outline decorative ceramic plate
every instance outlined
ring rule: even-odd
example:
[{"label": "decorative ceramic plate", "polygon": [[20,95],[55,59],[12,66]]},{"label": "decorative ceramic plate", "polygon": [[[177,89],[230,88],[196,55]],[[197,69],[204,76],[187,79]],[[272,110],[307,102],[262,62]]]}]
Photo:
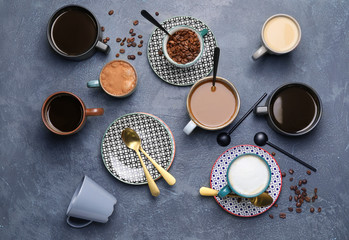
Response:
[{"label": "decorative ceramic plate", "polygon": [[268,152],[261,148],[256,146],[250,145],[240,145],[231,148],[224,152],[216,161],[213,166],[211,173],[210,180],[211,188],[218,190],[222,189],[226,184],[226,177],[227,169],[231,161],[237,157],[245,153],[253,153],[259,155],[265,159],[268,163],[271,169],[271,181],[269,186],[267,190],[269,194],[273,199],[272,205],[265,207],[259,207],[255,206],[246,198],[240,198],[239,200],[235,197],[225,197],[221,199],[219,197],[215,197],[215,199],[220,206],[226,211],[236,216],[243,217],[251,217],[256,216],[268,210],[276,201],[281,191],[282,185],[282,181],[281,172],[277,162]]},{"label": "decorative ceramic plate", "polygon": [[[146,184],[147,182],[144,172],[139,159],[136,153],[125,145],[121,137],[122,131],[126,128],[132,128],[137,132],[141,139],[141,146],[155,161],[165,169],[169,169],[173,161],[175,154],[175,142],[171,131],[167,125],[162,120],[157,117],[147,113],[129,113],[115,120],[107,129],[102,140],[101,149],[102,158],[105,165],[109,172],[117,179],[125,183],[136,185]],[[161,175],[146,157],[141,153],[142,158],[150,174],[154,180],[159,179]]]},{"label": "decorative ceramic plate", "polygon": [[164,54],[159,55],[159,50],[162,50],[163,40],[165,33],[157,27],[150,37],[148,44],[148,58],[150,65],[155,73],[163,80],[168,83],[179,86],[186,86],[194,84],[198,80],[209,75],[213,68],[213,61],[214,49],[216,46],[216,41],[212,32],[205,23],[195,18],[186,16],[177,16],[169,19],[160,24],[167,30],[180,25],[186,25],[191,27],[198,31],[205,29],[208,29],[208,33],[204,37],[204,52],[199,61],[192,66],[187,68],[179,68],[173,65],[165,58]]}]

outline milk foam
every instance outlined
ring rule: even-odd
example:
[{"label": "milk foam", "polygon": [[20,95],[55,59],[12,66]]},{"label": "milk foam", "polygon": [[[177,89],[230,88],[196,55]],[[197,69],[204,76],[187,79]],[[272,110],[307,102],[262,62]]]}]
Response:
[{"label": "milk foam", "polygon": [[259,193],[269,185],[270,174],[269,167],[266,162],[257,156],[253,155],[242,155],[235,160],[232,164],[229,169],[228,177],[230,185],[233,187],[235,192],[247,196],[251,196]]}]

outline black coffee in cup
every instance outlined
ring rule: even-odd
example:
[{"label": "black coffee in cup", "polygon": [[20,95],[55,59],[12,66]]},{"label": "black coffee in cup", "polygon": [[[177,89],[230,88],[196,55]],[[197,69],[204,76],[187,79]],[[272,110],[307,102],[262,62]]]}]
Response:
[{"label": "black coffee in cup", "polygon": [[296,133],[301,132],[310,127],[316,119],[317,115],[317,104],[314,98],[311,94],[306,88],[296,85],[282,89],[277,93],[275,95],[271,103],[271,117],[278,128],[279,128],[289,133]]},{"label": "black coffee in cup", "polygon": [[83,109],[81,104],[78,99],[71,95],[65,94],[61,94],[54,98],[49,102],[47,112],[48,120],[54,127],[60,131],[65,132],[69,132],[75,130],[80,124],[83,118]]},{"label": "black coffee in cup", "polygon": [[61,13],[55,20],[52,25],[51,30],[51,38],[54,44],[59,50],[65,54],[70,55],[79,55],[84,53],[90,49],[94,44],[98,33],[97,24],[91,16],[87,12],[80,8],[71,8],[66,11]]}]

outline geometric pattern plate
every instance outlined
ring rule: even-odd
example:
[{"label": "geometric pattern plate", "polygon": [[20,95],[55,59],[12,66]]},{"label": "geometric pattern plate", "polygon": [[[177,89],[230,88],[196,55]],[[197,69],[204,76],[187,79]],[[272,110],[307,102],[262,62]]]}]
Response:
[{"label": "geometric pattern plate", "polygon": [[162,50],[163,39],[166,34],[158,28],[156,28],[150,37],[148,44],[147,54],[150,65],[155,73],[163,80],[168,83],[179,86],[184,86],[193,85],[198,80],[209,75],[213,67],[213,59],[214,49],[216,46],[216,41],[214,35],[207,25],[200,20],[193,17],[183,16],[177,16],[169,19],[160,24],[167,30],[180,25],[186,25],[191,27],[198,31],[205,29],[209,31],[204,37],[204,51],[199,61],[192,66],[185,68],[179,68],[170,63],[165,57],[164,54],[159,55],[159,50]]},{"label": "geometric pattern plate", "polygon": [[[169,169],[173,161],[175,154],[175,142],[171,131],[167,125],[162,120],[155,116],[147,113],[131,113],[122,116],[115,120],[107,129],[102,139],[101,150],[102,158],[105,166],[113,176],[124,183],[136,185],[147,184],[146,178],[138,157],[134,150],[128,148],[121,139],[121,134],[124,128],[131,128],[135,130],[140,137],[142,148],[161,166],[165,169]],[[160,179],[161,175],[149,160],[140,152],[143,160],[150,174],[154,180]]]},{"label": "geometric pattern plate", "polygon": [[237,157],[245,153],[253,153],[258,155],[265,159],[268,163],[270,167],[271,171],[271,181],[269,186],[266,190],[273,199],[272,204],[266,207],[258,207],[253,205],[247,198],[243,198],[231,197],[225,197],[221,199],[219,197],[215,197],[216,202],[227,212],[236,216],[243,217],[251,217],[256,216],[265,212],[276,202],[278,198],[281,191],[282,185],[282,178],[280,169],[278,164],[271,154],[270,154],[265,150],[259,147],[251,145],[240,145],[231,148],[224,152],[216,161],[213,166],[211,173],[210,180],[211,188],[218,190],[222,188],[227,184],[226,179],[227,169],[231,161]]}]

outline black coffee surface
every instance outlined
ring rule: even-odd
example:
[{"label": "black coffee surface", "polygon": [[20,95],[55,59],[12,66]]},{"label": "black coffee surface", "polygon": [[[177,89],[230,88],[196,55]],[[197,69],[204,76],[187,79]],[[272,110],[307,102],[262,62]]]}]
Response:
[{"label": "black coffee surface", "polygon": [[310,126],[316,118],[317,112],[317,106],[316,102],[310,93],[305,88],[297,86],[293,86],[284,89],[275,95],[275,100],[271,104],[271,115],[273,120],[279,128],[286,132],[291,133],[296,133],[300,132]]},{"label": "black coffee surface", "polygon": [[54,127],[63,132],[69,132],[75,130],[80,124],[82,120],[83,116],[83,110],[79,101],[79,100],[72,96],[68,95],[62,95],[55,98],[50,102],[47,113],[49,120]]},{"label": "black coffee surface", "polygon": [[79,55],[85,52],[91,48],[95,41],[98,33],[97,26],[95,22],[89,14],[81,10],[75,9],[71,9],[58,16],[52,26],[51,31],[51,36],[52,40],[58,49],[64,53],[68,55]]}]

